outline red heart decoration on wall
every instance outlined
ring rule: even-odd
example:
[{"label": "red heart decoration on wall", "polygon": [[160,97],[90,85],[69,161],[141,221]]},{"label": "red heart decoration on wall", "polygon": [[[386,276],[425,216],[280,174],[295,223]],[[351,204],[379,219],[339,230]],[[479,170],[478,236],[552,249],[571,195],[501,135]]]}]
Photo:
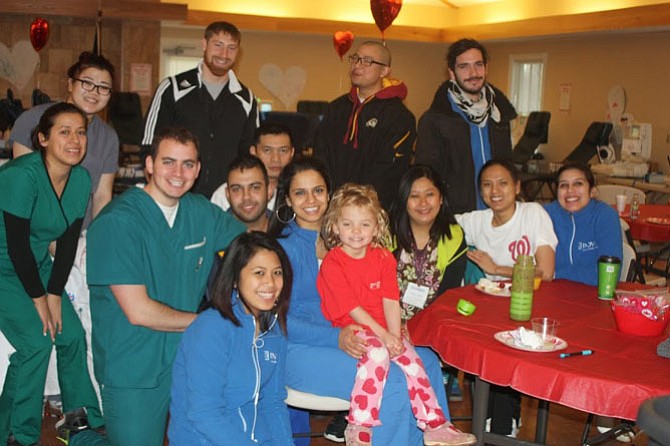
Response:
[{"label": "red heart decoration on wall", "polygon": [[402,0],[371,0],[370,3],[371,9],[375,22],[383,35],[384,30],[390,26],[399,13],[402,5]]},{"label": "red heart decoration on wall", "polygon": [[34,19],[30,26],[30,40],[33,47],[38,53],[46,44],[48,40],[49,36],[49,24],[47,20],[39,17]]},{"label": "red heart decoration on wall", "polygon": [[352,32],[348,31],[336,31],[333,36],[333,40],[334,48],[342,61],[343,56],[351,47],[353,43],[354,37]]}]

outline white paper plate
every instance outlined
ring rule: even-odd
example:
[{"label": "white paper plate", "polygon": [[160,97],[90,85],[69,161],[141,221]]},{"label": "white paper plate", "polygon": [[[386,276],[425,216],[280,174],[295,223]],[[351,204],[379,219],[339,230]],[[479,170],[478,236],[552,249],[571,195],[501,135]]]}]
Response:
[{"label": "white paper plate", "polygon": [[567,342],[557,337],[553,337],[549,339],[541,346],[535,349],[518,343],[512,335],[512,330],[498,332],[493,337],[498,341],[512,348],[525,351],[542,353],[558,351],[567,348]]},{"label": "white paper plate", "polygon": [[492,291],[478,284],[475,285],[475,288],[479,291],[489,295],[501,297],[511,297],[511,282],[492,282],[496,284],[503,283],[506,287],[496,289],[496,291]]}]

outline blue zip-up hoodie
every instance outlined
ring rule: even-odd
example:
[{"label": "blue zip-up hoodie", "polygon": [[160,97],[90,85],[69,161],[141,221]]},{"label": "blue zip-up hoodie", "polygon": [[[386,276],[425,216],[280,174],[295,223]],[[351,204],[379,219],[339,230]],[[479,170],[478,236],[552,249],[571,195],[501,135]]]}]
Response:
[{"label": "blue zip-up hoodie", "polygon": [[200,314],[183,335],[174,363],[170,412],[171,416],[168,432],[170,446],[219,445],[252,446],[293,446],[292,436],[286,404],[285,370],[286,339],[276,322],[267,331],[255,337],[255,319],[244,311],[241,303],[235,294],[233,310],[242,325],[238,327],[222,317],[218,310],[210,309]]},{"label": "blue zip-up hoodie", "polygon": [[572,280],[596,286],[598,282],[598,258],[604,255],[615,256],[622,260],[623,253],[620,222],[617,212],[609,205],[593,198],[583,209],[575,213],[568,212],[559,205],[558,200],[544,206],[552,220],[557,238],[555,278]]},{"label": "blue zip-up hoodie", "polygon": [[289,341],[318,346],[338,348],[338,344],[340,329],[333,327],[331,323],[325,319],[321,311],[321,299],[316,287],[316,279],[319,269],[319,264],[315,250],[316,241],[319,234],[315,231],[299,227],[295,222],[291,222],[284,230],[282,234],[284,237],[278,239],[290,259],[293,270],[293,280],[291,301],[287,322],[290,328],[289,333]]}]

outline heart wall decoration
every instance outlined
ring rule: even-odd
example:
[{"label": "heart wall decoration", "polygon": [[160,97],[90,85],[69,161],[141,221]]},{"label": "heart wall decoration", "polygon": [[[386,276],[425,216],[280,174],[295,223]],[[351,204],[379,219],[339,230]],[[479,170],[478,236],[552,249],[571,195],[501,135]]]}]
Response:
[{"label": "heart wall decoration", "polygon": [[23,40],[15,43],[11,49],[2,43],[0,43],[0,78],[6,79],[20,90],[24,88],[33,76],[39,61],[39,55],[34,50],[31,43],[27,40]]},{"label": "heart wall decoration", "polygon": [[296,104],[307,82],[307,73],[302,67],[296,66],[290,66],[285,70],[273,63],[266,63],[259,69],[259,80],[264,87],[284,105],[285,109],[291,109],[294,104]]}]

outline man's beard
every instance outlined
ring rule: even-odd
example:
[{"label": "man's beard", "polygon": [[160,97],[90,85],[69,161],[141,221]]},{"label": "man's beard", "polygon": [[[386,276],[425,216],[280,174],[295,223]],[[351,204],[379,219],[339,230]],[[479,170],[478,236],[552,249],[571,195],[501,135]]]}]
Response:
[{"label": "man's beard", "polygon": [[226,75],[230,69],[231,68],[223,68],[219,66],[212,62],[212,58],[210,57],[209,59],[205,58],[204,61],[205,64],[209,70],[214,76],[221,77]]},{"label": "man's beard", "polygon": [[[485,84],[486,83],[485,78],[481,77],[472,77],[462,81],[456,79],[456,82],[463,92],[464,92],[471,95],[480,95]],[[480,88],[475,90],[467,87],[465,83],[466,82],[470,81],[471,80],[478,80],[482,81],[482,84]]]}]

